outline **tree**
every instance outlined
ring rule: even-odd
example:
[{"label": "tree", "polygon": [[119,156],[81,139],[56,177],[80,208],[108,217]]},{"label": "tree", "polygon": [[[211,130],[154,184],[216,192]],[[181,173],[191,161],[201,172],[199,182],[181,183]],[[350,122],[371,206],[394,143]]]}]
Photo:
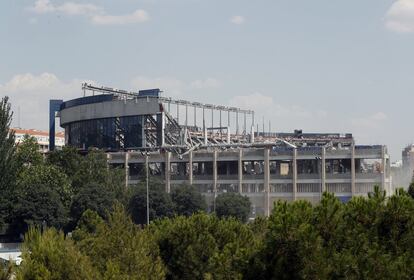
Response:
[{"label": "tree", "polygon": [[21,166],[27,166],[38,165],[43,163],[43,158],[40,152],[39,151],[39,146],[35,137],[27,135],[24,135],[23,140],[19,143],[17,147],[16,159],[18,162],[20,167]]},{"label": "tree", "polygon": [[77,152],[76,148],[68,146],[64,146],[61,150],[55,150],[50,152],[47,156],[46,160],[48,164],[53,165],[59,168],[72,180],[76,174],[81,172],[82,167],[81,163],[83,159],[81,155]]},{"label": "tree", "polygon": [[188,185],[181,185],[174,189],[171,193],[171,197],[173,204],[174,202],[174,207],[176,214],[180,215],[189,216],[197,212],[206,210],[207,206],[205,199],[202,195],[194,186]]},{"label": "tree", "polygon": [[[320,204],[313,206],[307,201],[297,201],[292,203],[278,202],[275,206],[267,223],[267,229],[262,229],[265,233],[263,241],[259,247],[258,253],[251,259],[248,273],[244,275],[245,279],[393,279],[409,279],[414,272],[414,233],[414,202],[405,191],[399,190],[391,197],[387,198],[384,192],[376,186],[368,198],[355,197],[345,204],[341,203],[334,195],[325,193]],[[260,223],[259,228],[266,224]]]},{"label": "tree", "polygon": [[[324,270],[315,271],[321,267],[319,261],[322,253],[321,240],[316,231],[312,225],[313,211],[312,206],[309,202],[299,201],[292,204],[279,201],[275,205],[269,220],[269,230],[265,242],[265,246],[261,253],[261,257],[264,264],[262,270],[255,271],[257,279],[304,279],[308,278],[313,279],[317,279],[324,274]],[[306,269],[311,268],[311,270]]]},{"label": "tree", "polygon": [[218,217],[234,217],[238,219],[243,222],[247,221],[250,211],[251,204],[249,198],[237,193],[224,193],[217,196],[216,201],[216,213]]},{"label": "tree", "polygon": [[53,166],[43,165],[32,166],[24,169],[19,175],[15,196],[13,200],[13,207],[11,217],[11,231],[18,235],[25,232],[31,226],[46,224],[60,229],[68,223],[68,211],[72,195],[72,191],[67,176]]},{"label": "tree", "polygon": [[[163,184],[157,181],[149,181],[149,204],[150,210],[149,215],[151,221],[157,219],[165,217],[169,217],[173,216],[174,212],[174,205],[169,194],[165,192]],[[146,224],[147,220],[147,196],[146,185],[143,183],[134,187],[133,193],[129,201],[128,206],[128,210],[131,215],[134,222],[138,224]]]},{"label": "tree", "polygon": [[228,219],[220,219],[213,215],[208,215],[204,213],[198,213],[189,217],[181,216],[157,221],[148,228],[155,235],[162,258],[168,269],[167,279],[241,279],[244,272],[248,270],[248,261],[258,247],[256,241],[255,237],[249,225],[243,224],[234,218]]},{"label": "tree", "polygon": [[103,186],[96,183],[90,183],[81,189],[74,197],[72,203],[70,212],[72,220],[76,224],[83,213],[87,210],[92,210],[96,212],[102,217],[107,217],[107,214],[111,209],[116,200],[114,193],[107,189]]},{"label": "tree", "polygon": [[14,270],[14,267],[12,263],[11,262],[9,263],[4,265],[0,263],[0,280],[8,280],[12,279]]},{"label": "tree", "polygon": [[[112,174],[111,170],[108,165],[106,155],[104,152],[100,151],[90,150],[86,156],[82,157],[79,163],[77,168],[75,168],[76,172],[73,172],[72,182],[74,188],[76,192],[86,185],[93,183],[104,185],[108,185],[112,183]],[[68,169],[69,172],[73,169]],[[124,183],[122,182],[116,182],[119,183]],[[66,152],[70,153],[69,151]]]},{"label": "tree", "polygon": [[99,275],[92,265],[89,258],[82,254],[76,247],[71,239],[65,238],[63,233],[51,228],[44,230],[42,234],[39,229],[31,228],[26,235],[23,247],[23,261],[21,267],[17,270],[16,279],[20,280],[31,279],[43,279],[47,280],[58,279],[76,280],[91,279],[100,279]]},{"label": "tree", "polygon": [[165,273],[165,268],[159,255],[159,251],[153,236],[147,231],[139,228],[134,224],[121,205],[118,204],[114,206],[114,210],[109,216],[108,222],[105,222],[90,210],[86,211],[73,235],[77,245],[81,250],[93,260],[94,265],[100,272],[103,276],[103,279],[129,279],[133,280],[137,279],[164,279]]},{"label": "tree", "polygon": [[410,184],[408,189],[408,193],[413,199],[414,197],[414,182]]},{"label": "tree", "polygon": [[[91,150],[86,156],[80,158],[80,161],[75,170],[71,172],[71,167],[68,167],[66,173],[71,175],[72,186],[75,194],[91,185],[100,185],[104,191],[113,193],[116,199],[124,204],[127,204],[130,194],[129,190],[125,187],[125,174],[124,170],[117,168],[112,168],[108,166],[107,157],[104,152]],[[77,157],[72,153],[74,152],[69,150],[65,152],[68,153],[74,164],[75,164]]]},{"label": "tree", "polygon": [[16,176],[18,170],[18,166],[15,157],[16,146],[15,145],[15,137],[14,133],[10,128],[13,113],[11,111],[11,106],[8,100],[7,96],[0,100],[0,175],[0,225],[0,229],[1,229],[10,211],[10,199],[12,196],[11,192],[15,184]]}]

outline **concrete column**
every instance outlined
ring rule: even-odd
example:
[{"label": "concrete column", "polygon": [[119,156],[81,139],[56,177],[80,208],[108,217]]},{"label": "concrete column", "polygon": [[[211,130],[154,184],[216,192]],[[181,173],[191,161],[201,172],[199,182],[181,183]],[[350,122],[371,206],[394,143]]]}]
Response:
[{"label": "concrete column", "polygon": [[355,147],[353,144],[351,147],[351,191],[352,197],[356,195],[356,173],[355,156]]},{"label": "concrete column", "polygon": [[324,147],[322,148],[321,163],[321,181],[322,193],[326,191],[326,148]]},{"label": "concrete column", "polygon": [[293,200],[295,201],[297,198],[297,150],[295,147],[293,150],[293,158],[292,162],[293,174]]},{"label": "concrete column", "polygon": [[264,147],[264,192],[265,190],[264,197],[265,201],[264,205],[265,211],[265,216],[269,217],[270,213],[270,163],[269,159],[270,155],[270,149],[266,147],[265,149]]},{"label": "concrete column", "polygon": [[238,185],[239,193],[242,193],[243,175],[243,168],[242,164],[243,150],[241,149],[239,149],[238,164]]},{"label": "concrete column", "polygon": [[213,153],[213,191],[215,197],[217,193],[217,152],[216,149]]},{"label": "concrete column", "polygon": [[[384,146],[382,146],[381,155],[382,172],[381,175],[381,189],[387,191],[386,185],[385,181],[386,183],[386,147]],[[387,193],[388,195],[388,192]]]},{"label": "concrete column", "polygon": [[214,150],[213,155],[213,210],[215,213],[216,209],[216,205],[217,189],[217,152],[218,151]]},{"label": "concrete column", "polygon": [[166,152],[165,155],[165,184],[166,192],[169,193],[170,193],[170,160],[171,154],[170,152]]},{"label": "concrete column", "polygon": [[189,154],[189,171],[188,169],[189,175],[189,184],[192,185],[193,183],[193,153],[192,150]]},{"label": "concrete column", "polygon": [[129,181],[129,152],[125,152],[125,160],[124,158],[125,166],[125,186],[128,187]]}]

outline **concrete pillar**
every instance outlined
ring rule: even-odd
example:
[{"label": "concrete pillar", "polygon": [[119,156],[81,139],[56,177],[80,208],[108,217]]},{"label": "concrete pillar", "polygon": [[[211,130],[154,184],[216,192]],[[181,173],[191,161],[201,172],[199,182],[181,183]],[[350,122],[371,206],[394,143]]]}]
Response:
[{"label": "concrete pillar", "polygon": [[293,200],[295,201],[297,198],[297,150],[295,147],[293,150],[293,151],[292,170],[293,168]]},{"label": "concrete pillar", "polygon": [[238,185],[239,193],[242,193],[243,175],[243,168],[242,164],[243,150],[241,149],[239,149],[238,164]]},{"label": "concrete pillar", "polygon": [[170,171],[171,165],[170,163],[171,153],[167,151],[165,154],[165,188],[167,193],[170,193]]},{"label": "concrete pillar", "polygon": [[326,148],[324,147],[322,148],[321,163],[321,183],[322,193],[326,191]]},{"label": "concrete pillar", "polygon": [[192,150],[189,154],[189,171],[188,169],[189,175],[189,184],[192,185],[193,183],[193,153]]},{"label": "concrete pillar", "polygon": [[214,206],[214,212],[216,206],[215,206],[217,194],[217,152],[218,151],[214,150],[213,155],[213,184]]},{"label": "concrete pillar", "polygon": [[352,197],[356,195],[356,172],[355,155],[355,147],[353,144],[351,147],[351,191]]},{"label": "concrete pillar", "polygon": [[270,149],[266,147],[265,149],[264,147],[264,197],[265,201],[264,205],[265,211],[265,216],[269,217],[270,213],[270,163],[269,159],[270,155]]},{"label": "concrete pillar", "polygon": [[125,186],[128,187],[129,181],[129,152],[125,152],[125,160],[124,158],[125,165],[124,163],[125,169]]},{"label": "concrete pillar", "polygon": [[213,189],[216,194],[217,191],[217,153],[216,149],[213,153]]}]

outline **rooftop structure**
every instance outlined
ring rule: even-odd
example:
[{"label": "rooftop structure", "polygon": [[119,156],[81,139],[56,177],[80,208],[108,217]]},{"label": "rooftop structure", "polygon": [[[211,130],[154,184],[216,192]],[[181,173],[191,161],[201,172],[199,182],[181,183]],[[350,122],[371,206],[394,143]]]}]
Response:
[{"label": "rooftop structure", "polygon": [[[320,200],[322,192],[327,191],[332,192],[343,201],[349,200],[352,196],[369,194],[376,184],[391,194],[390,163],[386,146],[356,146],[352,134],[326,133],[304,133],[300,130],[296,130],[292,133],[255,132],[255,115],[253,111],[244,109],[191,102],[163,97],[159,89],[139,91],[137,93],[83,84],[84,96],[67,102],[53,100],[50,108],[57,108],[56,113],[65,132],[66,144],[84,150],[93,147],[108,151],[108,163],[125,167],[126,184],[134,184],[145,179],[145,170],[149,170],[151,176],[161,178],[168,192],[184,183],[195,185],[205,196],[212,210],[217,194],[225,192],[238,192],[249,197],[253,206],[251,215],[269,215],[274,201],[305,199],[314,203]],[[51,111],[51,123],[54,122],[55,110]]]}]

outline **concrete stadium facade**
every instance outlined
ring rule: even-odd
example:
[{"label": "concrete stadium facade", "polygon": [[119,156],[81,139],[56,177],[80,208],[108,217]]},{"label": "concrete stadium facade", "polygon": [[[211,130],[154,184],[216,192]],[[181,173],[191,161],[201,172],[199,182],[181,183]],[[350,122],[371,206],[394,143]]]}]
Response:
[{"label": "concrete stadium facade", "polygon": [[[124,152],[108,153],[108,162],[114,165],[127,166],[125,175],[129,184],[135,184],[145,179],[144,167],[148,164],[151,175],[156,177],[165,182],[166,192],[183,184],[190,184],[196,186],[205,196],[211,209],[214,209],[214,199],[218,194],[226,192],[237,192],[249,197],[252,203],[252,215],[269,214],[275,201],[280,200],[292,201],[297,200],[307,200],[316,204],[320,199],[322,192],[327,191],[333,193],[343,201],[347,201],[353,196],[364,196],[373,191],[375,185],[391,193],[390,179],[388,169],[384,173],[380,170],[363,171],[360,164],[366,160],[372,160],[380,162],[386,167],[388,160],[385,146],[353,146],[349,149],[337,150],[316,147],[308,148],[283,148],[266,145],[262,147],[237,148],[229,151],[214,148],[200,151],[191,152],[182,158],[171,152],[142,154],[141,152]],[[350,169],[345,169],[340,172],[334,172],[327,167],[327,163],[342,162],[350,163]],[[298,166],[304,162],[315,163],[322,168],[316,168],[308,172],[298,171]]]},{"label": "concrete stadium facade", "polygon": [[[98,148],[107,151],[108,161],[111,165],[125,167],[125,176],[127,184],[136,184],[145,179],[147,169],[151,176],[164,182],[167,193],[183,184],[195,185],[205,196],[210,208],[214,209],[215,199],[219,193],[237,192],[248,197],[252,203],[251,216],[269,215],[274,202],[278,200],[292,201],[302,199],[315,203],[319,201],[323,191],[331,192],[345,202],[354,196],[366,196],[377,185],[388,193],[392,192],[390,174],[390,160],[385,146],[366,146],[356,145],[351,134],[326,134],[304,133],[297,131],[290,133],[255,132],[254,112],[249,110],[191,102],[162,97],[159,90],[144,91],[135,93],[85,85],[82,89],[94,92],[92,96],[86,96],[65,102],[53,100],[51,115],[56,113],[65,132],[66,144],[85,150],[92,148]],[[51,131],[55,122],[51,116]]]}]

